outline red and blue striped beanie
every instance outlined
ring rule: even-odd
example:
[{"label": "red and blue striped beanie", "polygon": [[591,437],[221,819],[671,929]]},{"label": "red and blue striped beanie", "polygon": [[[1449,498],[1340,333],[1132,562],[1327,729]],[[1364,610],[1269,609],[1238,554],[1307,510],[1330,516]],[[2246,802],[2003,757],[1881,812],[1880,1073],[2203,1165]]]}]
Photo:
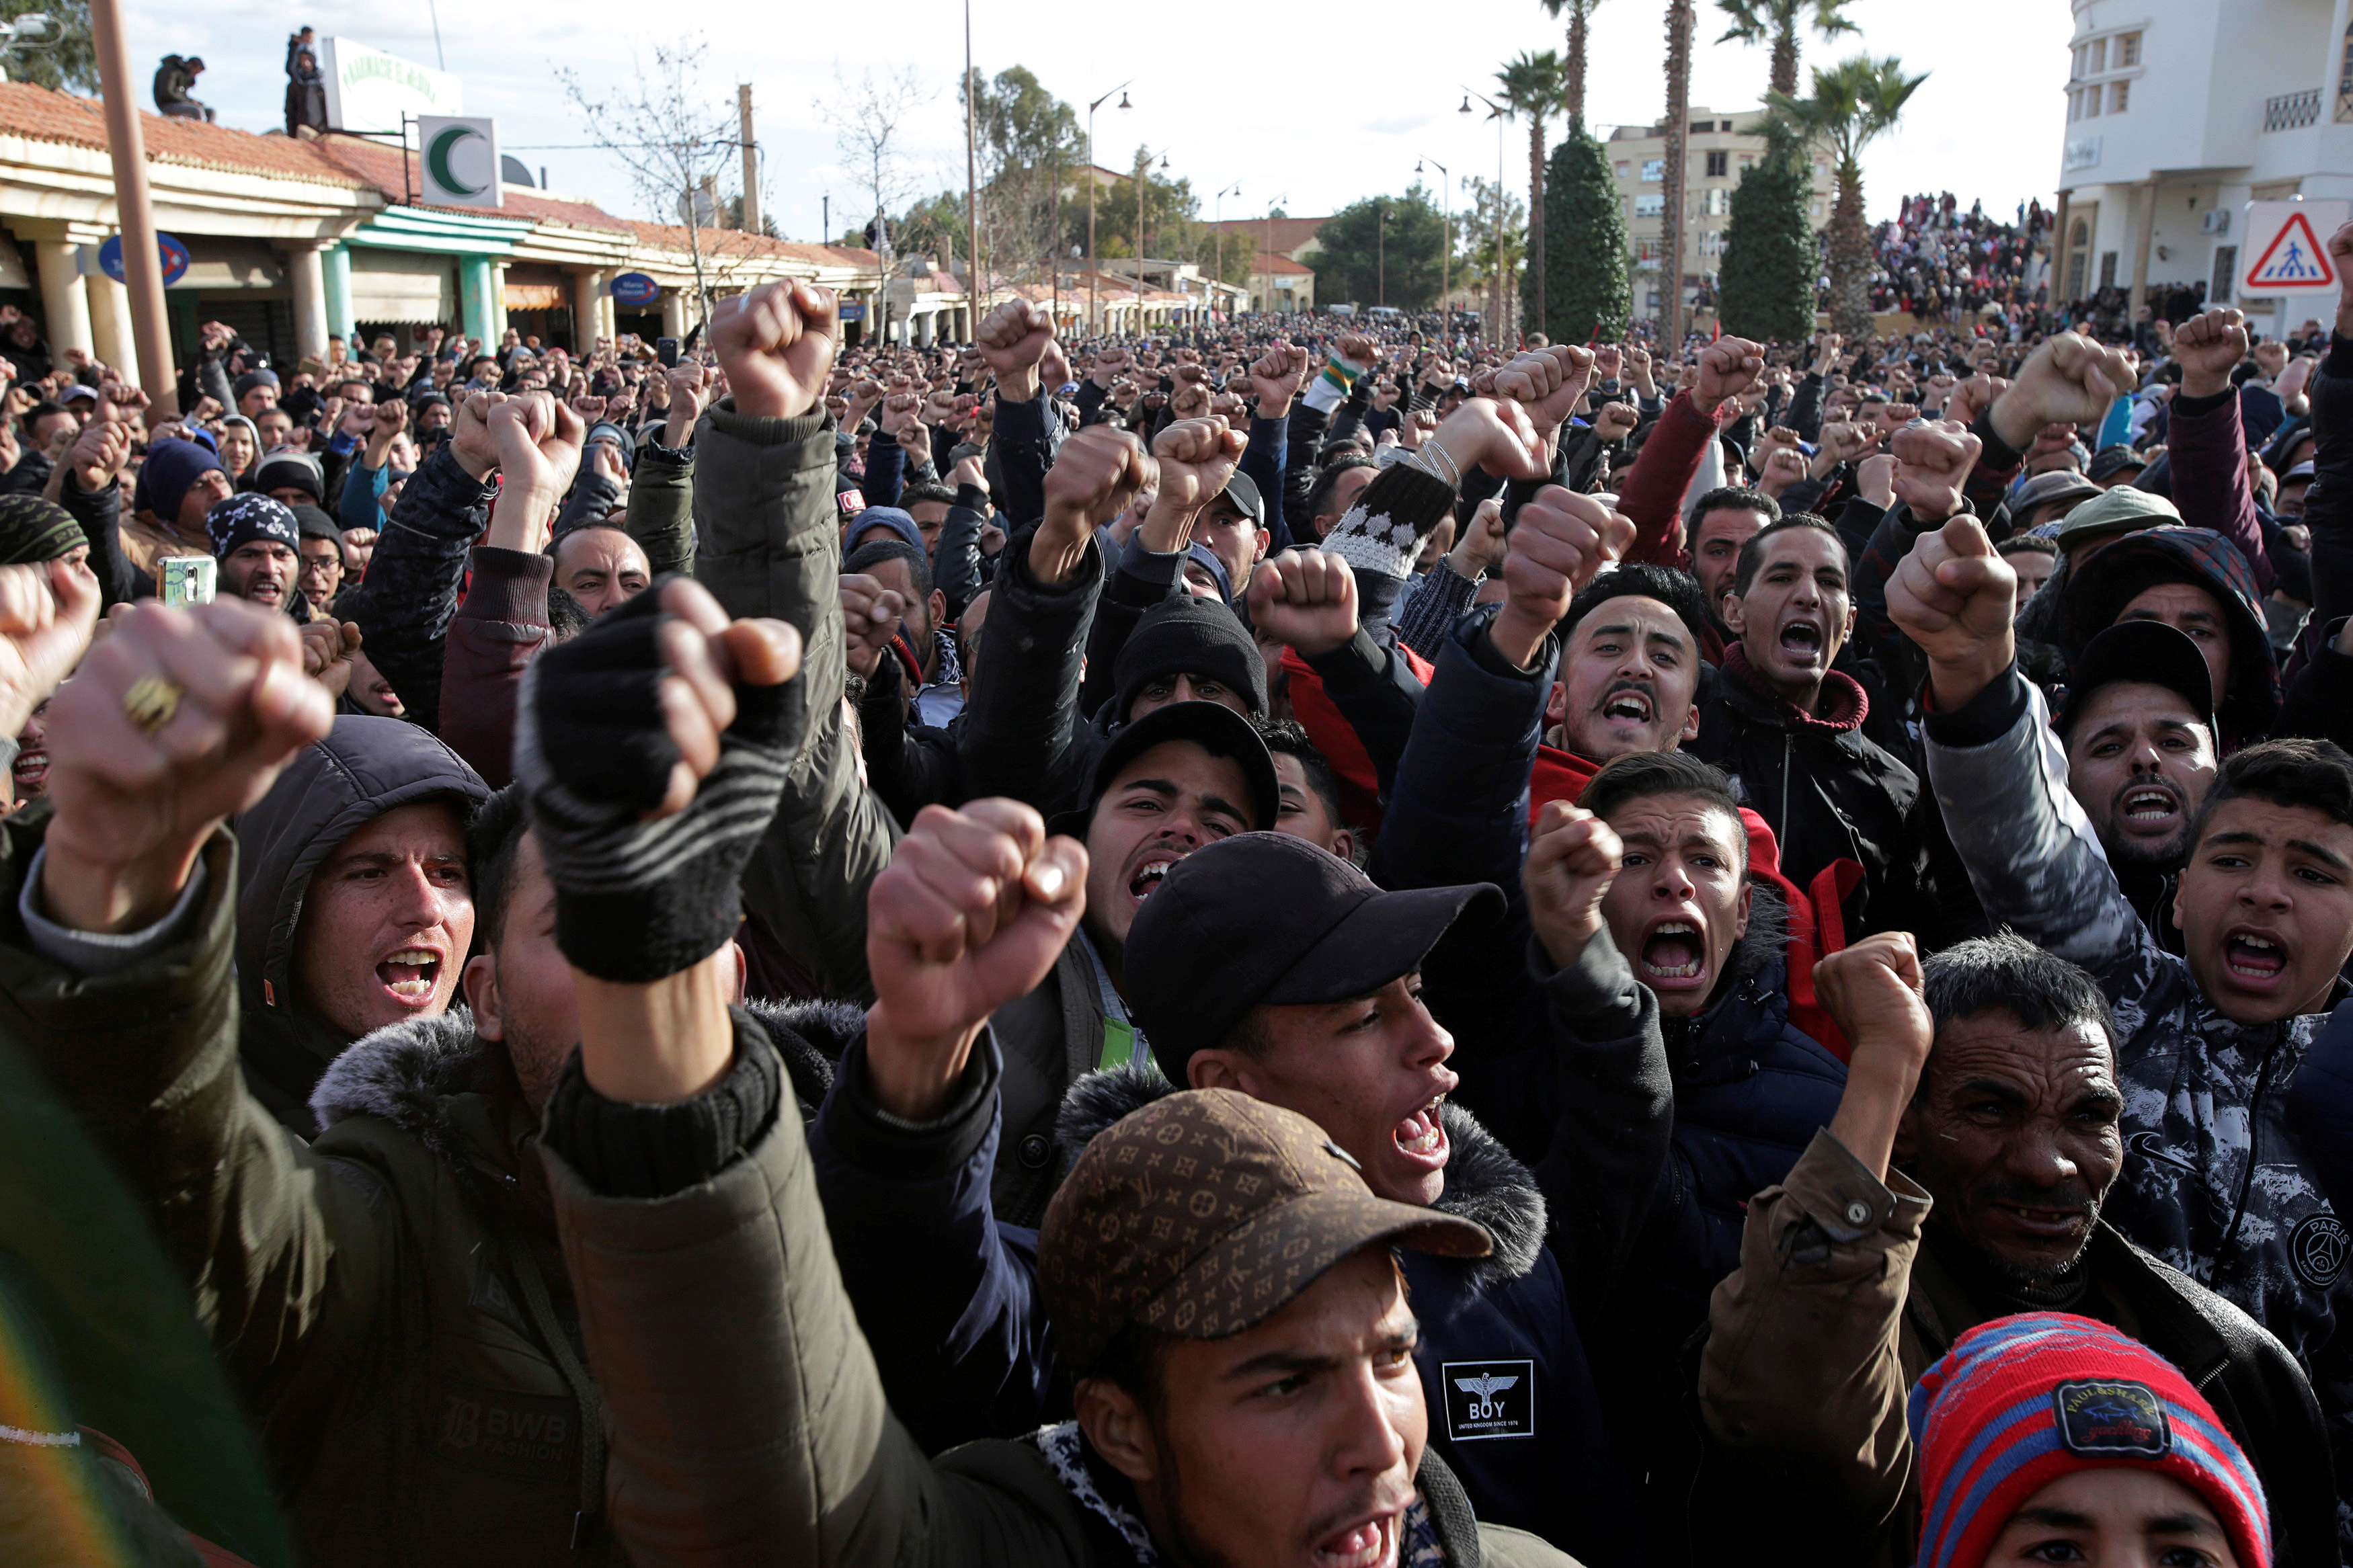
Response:
[{"label": "red and blue striped beanie", "polygon": [[2147,1468],[2172,1477],[2201,1494],[2226,1530],[2242,1568],[2271,1568],[2271,1536],[2266,1500],[2254,1470],[2213,1411],[2178,1370],[2150,1349],[2100,1322],[2063,1313],[2036,1313],[2003,1318],[1972,1330],[1922,1376],[1910,1395],[1906,1417],[1918,1456],[1923,1516],[1918,1568],[1979,1568],[2010,1516],[2045,1486],[2076,1470],[2115,1467]]}]

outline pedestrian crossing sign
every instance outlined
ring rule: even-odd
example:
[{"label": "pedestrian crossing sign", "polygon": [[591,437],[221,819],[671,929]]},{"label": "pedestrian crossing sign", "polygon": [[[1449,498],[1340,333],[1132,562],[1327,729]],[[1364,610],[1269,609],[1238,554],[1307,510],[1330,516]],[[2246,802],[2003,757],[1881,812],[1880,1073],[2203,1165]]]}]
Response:
[{"label": "pedestrian crossing sign", "polygon": [[2327,253],[2324,237],[2343,221],[2344,203],[2265,202],[2252,204],[2245,253],[2255,258],[2241,279],[2239,292],[2248,298],[2338,288],[2337,268]]}]

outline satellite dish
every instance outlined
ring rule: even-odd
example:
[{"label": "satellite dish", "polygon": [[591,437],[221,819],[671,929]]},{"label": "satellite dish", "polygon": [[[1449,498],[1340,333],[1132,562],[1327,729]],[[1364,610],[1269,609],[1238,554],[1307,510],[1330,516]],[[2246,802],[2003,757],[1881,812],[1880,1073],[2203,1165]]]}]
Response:
[{"label": "satellite dish", "polygon": [[536,185],[529,167],[522,161],[512,154],[501,154],[501,179],[507,184],[531,187]]}]

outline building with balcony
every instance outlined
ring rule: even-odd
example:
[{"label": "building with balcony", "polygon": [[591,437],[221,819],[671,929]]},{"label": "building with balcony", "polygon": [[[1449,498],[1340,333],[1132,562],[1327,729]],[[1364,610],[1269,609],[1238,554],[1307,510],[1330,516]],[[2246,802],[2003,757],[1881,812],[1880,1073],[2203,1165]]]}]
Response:
[{"label": "building with balcony", "polygon": [[[1727,112],[1694,106],[1691,110],[1685,172],[1683,274],[1688,304],[1703,285],[1712,289],[1720,268],[1732,195],[1742,171],[1764,158],[1769,145],[1758,128],[1767,117],[1762,109]],[[1658,290],[1665,226],[1664,173],[1668,126],[1658,125],[1614,127],[1604,146],[1626,221],[1628,241],[1634,253],[1635,315],[1656,318],[1663,308]],[[1809,216],[1817,229],[1828,222],[1835,189],[1834,174],[1826,155],[1815,156]]]},{"label": "building with balcony", "polygon": [[2131,304],[2203,285],[2207,300],[2266,312],[2275,301],[2236,295],[2246,204],[2257,200],[2353,197],[2353,0],[2075,0],[2054,236],[2054,300],[2079,300],[2106,287],[2128,290]]}]

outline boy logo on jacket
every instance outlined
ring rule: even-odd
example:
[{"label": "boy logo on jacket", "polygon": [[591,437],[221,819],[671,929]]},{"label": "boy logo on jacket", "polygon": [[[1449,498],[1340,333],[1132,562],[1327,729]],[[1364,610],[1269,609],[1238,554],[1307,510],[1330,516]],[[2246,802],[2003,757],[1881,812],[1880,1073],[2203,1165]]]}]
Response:
[{"label": "boy logo on jacket", "polygon": [[1442,1363],[1448,1436],[1456,1442],[1510,1437],[1531,1437],[1535,1435],[1533,1361]]}]

